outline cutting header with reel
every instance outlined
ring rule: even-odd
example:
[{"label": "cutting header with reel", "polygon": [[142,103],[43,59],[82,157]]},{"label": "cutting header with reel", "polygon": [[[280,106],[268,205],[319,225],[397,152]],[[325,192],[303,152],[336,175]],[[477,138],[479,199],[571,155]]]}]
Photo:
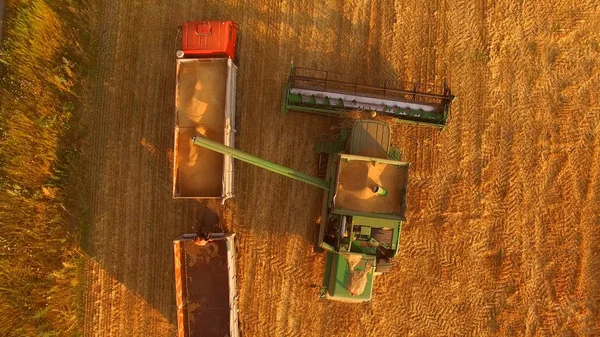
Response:
[{"label": "cutting header with reel", "polygon": [[444,128],[449,118],[451,104],[455,96],[451,92],[447,85],[439,86],[408,82],[403,82],[400,88],[390,88],[385,86],[372,86],[358,83],[358,79],[354,82],[346,82],[342,79],[349,77],[342,74],[308,68],[297,67],[292,63],[288,80],[283,92],[281,113],[286,114],[289,110],[313,113],[342,118],[347,111],[363,110],[397,118],[401,122]]}]

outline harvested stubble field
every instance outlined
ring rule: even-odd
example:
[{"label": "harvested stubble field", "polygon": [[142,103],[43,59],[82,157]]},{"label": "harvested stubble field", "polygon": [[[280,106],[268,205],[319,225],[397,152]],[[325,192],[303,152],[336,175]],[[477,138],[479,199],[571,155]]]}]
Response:
[{"label": "harvested stubble field", "polygon": [[93,27],[99,45],[97,71],[88,99],[91,104],[83,119],[89,132],[84,154],[88,164],[91,225],[86,273],[85,336],[173,336],[175,332],[175,304],[171,239],[197,228],[206,203],[171,200],[171,176],[174,109],[175,51],[178,47],[177,26],[187,19],[234,19],[240,26],[236,147],[308,173],[317,171],[312,145],[337,122],[310,114],[279,115],[281,91],[290,63],[358,75],[367,84],[381,84],[384,78],[441,84],[446,78],[458,99],[454,102],[451,121],[445,131],[395,124],[392,143],[403,150],[403,159],[412,162],[408,195],[408,221],[403,227],[400,252],[391,272],[375,281],[374,300],[366,304],[347,304],[317,299],[325,259],[312,253],[313,223],[319,214],[322,191],[242,163],[236,164],[236,196],[221,214],[227,229],[239,233],[239,279],[241,328],[245,336],[566,336],[599,334],[600,300],[600,113],[600,4],[592,1],[404,1],[334,0],[312,1],[165,1],[101,1]]}]

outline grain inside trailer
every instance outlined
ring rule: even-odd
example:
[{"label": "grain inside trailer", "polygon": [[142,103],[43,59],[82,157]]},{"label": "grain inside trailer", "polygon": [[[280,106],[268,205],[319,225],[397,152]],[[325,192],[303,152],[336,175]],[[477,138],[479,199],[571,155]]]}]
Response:
[{"label": "grain inside trailer", "polygon": [[173,184],[173,198],[228,198],[232,196],[233,170],[233,159],[214,152],[193,146],[192,139],[195,135],[200,134],[225,145],[233,146],[234,142],[235,93],[235,80],[237,68],[229,58],[211,58],[207,59],[177,59],[176,115]]},{"label": "grain inside trailer", "polygon": [[174,241],[175,274],[177,309],[178,337],[221,337],[225,336],[234,337],[239,336],[238,327],[238,313],[236,283],[236,272],[234,242],[234,234],[212,234],[212,239],[203,246],[194,241],[196,235],[186,234]]}]

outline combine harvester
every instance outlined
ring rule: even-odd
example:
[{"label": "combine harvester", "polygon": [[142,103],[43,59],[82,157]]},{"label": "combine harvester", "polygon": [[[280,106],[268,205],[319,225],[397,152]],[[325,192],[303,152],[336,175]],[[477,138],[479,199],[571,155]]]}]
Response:
[{"label": "combine harvester", "polygon": [[281,113],[285,114],[290,110],[307,112],[337,117],[341,117],[346,112],[356,110],[363,110],[372,111],[378,114],[395,117],[402,122],[437,127],[442,129],[446,126],[450,113],[450,105],[454,98],[449,87],[414,83],[403,83],[403,88],[397,89],[364,85],[342,81],[343,76],[339,74],[308,68],[295,67],[292,62],[288,81],[284,89]]},{"label": "combine harvester", "polygon": [[409,163],[390,158],[390,130],[387,124],[374,121],[356,121],[351,131],[343,130],[334,142],[321,143],[316,147],[327,156],[324,178],[315,177],[254,156],[199,135],[194,138],[194,144],[252,164],[282,175],[322,188],[324,192],[322,215],[315,244],[318,249],[324,249],[328,252],[322,297],[345,301],[360,302],[371,300],[374,275],[386,273],[391,265],[391,259],[397,254],[400,237],[401,225],[405,218]]},{"label": "combine harvester", "polygon": [[[194,146],[191,139],[194,135],[201,134],[222,145],[234,145],[235,88],[237,68],[234,63],[237,26],[232,21],[206,21],[202,22],[186,22],[182,28],[182,50],[177,52],[177,67],[173,186],[173,199],[226,199],[232,197],[233,171],[233,158]],[[185,234],[174,241],[174,254],[178,333],[178,337],[239,336],[237,303],[234,234],[212,233],[210,238],[203,239],[194,234]]]},{"label": "combine harvester", "polygon": [[[193,143],[197,145],[323,189],[324,193],[321,219],[315,240],[315,251],[328,251],[321,297],[344,301],[362,302],[371,300],[374,277],[389,271],[392,259],[396,256],[399,247],[401,227],[405,219],[409,163],[400,161],[400,152],[390,147],[390,127],[386,123],[363,120],[355,122],[351,130],[342,130],[334,141],[320,143],[314,148],[319,155],[318,178],[254,156],[199,135],[193,138]],[[453,96],[449,88],[415,84],[409,90],[351,84],[330,78],[330,73],[304,68],[296,68],[292,65],[290,76],[283,93],[282,113],[286,114],[288,110],[295,110],[340,117],[346,112],[354,110],[366,110],[398,118],[402,122],[445,128]]]}]

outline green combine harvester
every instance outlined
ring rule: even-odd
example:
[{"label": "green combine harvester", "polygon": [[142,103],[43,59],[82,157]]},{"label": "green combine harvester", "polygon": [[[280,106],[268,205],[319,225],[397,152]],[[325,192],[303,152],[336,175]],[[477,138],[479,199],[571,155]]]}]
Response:
[{"label": "green combine harvester", "polygon": [[282,175],[322,188],[324,192],[322,215],[316,236],[315,249],[327,251],[327,261],[322,293],[322,297],[346,301],[361,302],[370,300],[372,295],[373,280],[376,275],[386,273],[391,268],[391,259],[397,255],[399,245],[401,226],[405,218],[409,163],[398,160],[398,152],[390,149],[390,129],[387,124],[375,121],[357,121],[351,130],[343,130],[333,141],[317,144],[316,149],[320,156],[320,168],[321,177],[315,177],[257,157],[199,135],[193,138],[194,144],[252,164]]},{"label": "green combine harvester", "polygon": [[325,71],[300,67],[295,67],[292,62],[289,78],[283,93],[281,113],[285,114],[290,110],[313,113],[336,117],[341,117],[346,112],[354,110],[363,110],[375,112],[382,115],[394,117],[402,122],[444,128],[449,118],[451,103],[455,97],[445,83],[441,86],[405,82],[401,84],[401,88],[389,88],[385,86],[373,86],[358,84],[358,81],[350,83],[343,80],[348,76]]},{"label": "green combine harvester", "polygon": [[[400,161],[400,152],[390,147],[390,128],[388,124],[372,120],[358,120],[350,130],[343,130],[330,141],[318,143],[314,149],[319,155],[318,173],[315,177],[257,157],[199,135],[193,138],[194,144],[249,163],[320,188],[324,190],[322,214],[315,236],[315,252],[327,251],[326,267],[321,294],[323,298],[354,302],[362,302],[371,300],[374,276],[388,272],[398,251],[402,224],[405,220],[409,162]],[[307,68],[296,67],[292,64],[289,79],[284,88],[281,113],[285,114],[290,110],[314,113],[341,118],[348,111],[363,110],[397,118],[401,122],[444,128],[447,124],[451,103],[454,97],[446,84],[442,87],[411,83],[405,89],[392,89],[385,87],[376,87],[345,82],[336,74]]]}]

